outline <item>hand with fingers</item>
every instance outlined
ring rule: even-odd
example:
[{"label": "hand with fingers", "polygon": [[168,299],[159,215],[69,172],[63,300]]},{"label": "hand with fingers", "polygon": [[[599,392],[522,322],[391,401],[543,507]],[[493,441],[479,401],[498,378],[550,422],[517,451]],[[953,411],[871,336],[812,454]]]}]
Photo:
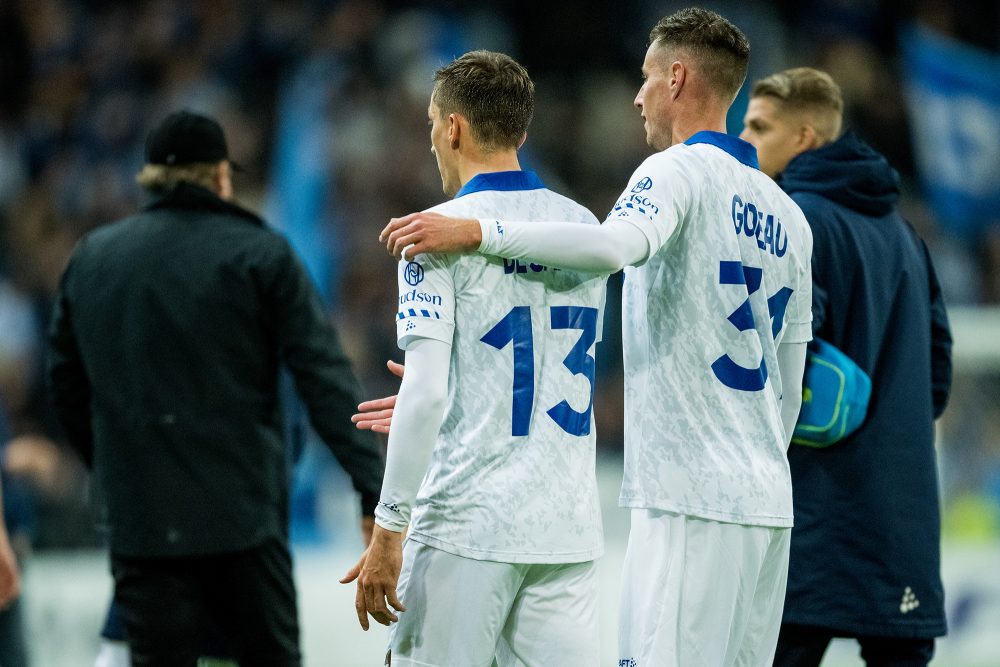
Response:
[{"label": "hand with fingers", "polygon": [[399,620],[395,612],[404,612],[407,608],[398,600],[396,588],[402,564],[402,543],[403,533],[386,530],[376,524],[371,543],[359,561],[339,582],[345,585],[357,579],[357,588],[355,607],[359,622],[363,630],[369,630],[368,614],[379,623],[387,626]]},{"label": "hand with fingers", "polygon": [[[388,435],[390,429],[391,421],[397,397],[393,396],[363,402],[358,405],[359,412],[352,416],[352,421],[358,429],[371,431]],[[387,368],[397,377],[402,378],[404,373],[404,366],[391,360],[387,360]]]},{"label": "hand with fingers", "polygon": [[388,252],[398,259],[403,258],[404,252],[408,258],[425,253],[456,253],[471,252],[477,250],[482,240],[482,231],[477,219],[451,218],[432,211],[411,214],[400,218],[392,218],[387,226],[380,232],[379,240],[386,244]]}]

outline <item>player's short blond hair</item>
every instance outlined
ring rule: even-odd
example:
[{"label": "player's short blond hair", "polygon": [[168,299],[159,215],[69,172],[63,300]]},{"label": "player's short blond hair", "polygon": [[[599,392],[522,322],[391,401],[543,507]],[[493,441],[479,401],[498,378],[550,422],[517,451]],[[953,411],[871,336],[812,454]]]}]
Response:
[{"label": "player's short blond hair", "polygon": [[436,104],[443,118],[452,113],[462,114],[469,122],[473,137],[483,152],[487,153],[518,148],[532,119],[534,106],[534,85],[526,69],[512,58],[502,53],[479,50],[464,54],[436,72],[432,103]]},{"label": "player's short blond hair", "polygon": [[826,72],[806,67],[785,70],[755,82],[751,92],[751,98],[766,96],[774,99],[782,110],[792,111],[807,114],[821,140],[826,144],[835,140],[839,137],[842,128],[844,104],[840,87]]},{"label": "player's short blond hair", "polygon": [[142,187],[155,192],[166,190],[175,186],[179,183],[184,182],[199,186],[214,192],[217,173],[219,166],[219,162],[195,163],[176,166],[171,166],[156,164],[145,164],[136,177],[136,182]]},{"label": "player's short blond hair", "polygon": [[714,12],[699,8],[686,8],[663,18],[652,28],[649,38],[649,45],[657,44],[662,47],[682,49],[700,64],[704,74],[717,95],[729,103],[733,101],[745,81],[749,59],[750,47],[748,40],[742,31],[722,16]]}]

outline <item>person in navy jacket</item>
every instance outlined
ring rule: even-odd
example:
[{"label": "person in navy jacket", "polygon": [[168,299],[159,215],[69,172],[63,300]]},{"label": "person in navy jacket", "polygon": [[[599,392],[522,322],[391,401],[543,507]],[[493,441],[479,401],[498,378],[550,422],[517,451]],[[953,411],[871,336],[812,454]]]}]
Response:
[{"label": "person in navy jacket", "polygon": [[813,333],[842,350],[873,379],[867,419],[857,432],[828,448],[790,447],[795,515],[786,599],[775,666],[818,666],[832,637],[856,637],[868,666],[925,666],[933,656],[934,638],[946,634],[943,587],[940,576],[940,521],[933,421],[945,410],[951,383],[951,338],[944,303],[927,248],[911,226],[898,214],[899,176],[886,159],[850,132],[840,136],[843,104],[838,86],[826,73],[800,67],[767,77],[754,85],[741,137],[757,146],[760,165],[800,206],[813,230]]}]

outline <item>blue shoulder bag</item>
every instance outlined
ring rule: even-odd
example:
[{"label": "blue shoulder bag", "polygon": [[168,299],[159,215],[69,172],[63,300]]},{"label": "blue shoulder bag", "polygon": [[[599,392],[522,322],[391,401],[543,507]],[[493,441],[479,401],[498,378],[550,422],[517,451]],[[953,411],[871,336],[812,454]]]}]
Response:
[{"label": "blue shoulder bag", "polygon": [[865,419],[871,392],[871,379],[858,365],[839,349],[824,340],[817,338],[808,347],[803,385],[803,401],[799,417],[792,438],[792,443],[817,448],[829,447],[859,429]]}]

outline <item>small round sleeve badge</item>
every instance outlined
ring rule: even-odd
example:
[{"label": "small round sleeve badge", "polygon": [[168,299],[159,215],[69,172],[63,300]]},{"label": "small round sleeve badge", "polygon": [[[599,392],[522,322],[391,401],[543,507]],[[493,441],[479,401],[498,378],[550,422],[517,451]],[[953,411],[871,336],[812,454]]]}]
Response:
[{"label": "small round sleeve badge", "polygon": [[424,278],[424,269],[418,262],[409,262],[404,269],[404,278],[407,283],[412,286],[418,285]]}]

